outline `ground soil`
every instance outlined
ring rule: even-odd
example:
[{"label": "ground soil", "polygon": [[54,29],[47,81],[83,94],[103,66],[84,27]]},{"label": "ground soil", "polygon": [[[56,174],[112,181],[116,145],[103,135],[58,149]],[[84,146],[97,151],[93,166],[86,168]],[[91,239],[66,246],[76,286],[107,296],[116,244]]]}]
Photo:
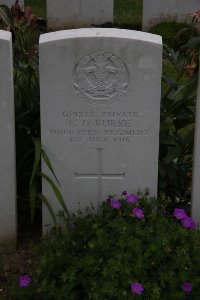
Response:
[{"label": "ground soil", "polygon": [[34,249],[41,237],[41,224],[36,225],[28,226],[23,231],[19,230],[18,244],[15,250],[7,248],[0,247],[0,300],[15,300],[15,298],[11,297],[10,292],[10,288],[13,284],[18,284],[19,277],[26,274],[30,276],[30,278],[36,269],[36,258]]},{"label": "ground soil", "polygon": [[0,299],[12,299],[9,292],[9,288],[13,283],[13,282],[18,280],[18,279],[21,275],[28,274],[32,273],[34,268],[35,262],[34,256],[29,246],[28,249],[26,244],[20,244],[16,252],[4,252],[1,257],[2,263],[2,265],[0,277]]}]

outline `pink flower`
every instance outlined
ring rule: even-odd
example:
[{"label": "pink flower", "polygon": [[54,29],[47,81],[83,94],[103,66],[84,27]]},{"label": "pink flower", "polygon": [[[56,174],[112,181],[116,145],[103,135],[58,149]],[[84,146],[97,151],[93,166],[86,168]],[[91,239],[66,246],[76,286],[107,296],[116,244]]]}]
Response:
[{"label": "pink flower", "polygon": [[177,208],[175,208],[174,213],[173,215],[175,215],[173,216],[179,220],[183,219],[183,218],[187,217],[187,212],[185,210]]},{"label": "pink flower", "polygon": [[25,276],[21,276],[19,279],[19,286],[22,287],[28,287],[29,286],[31,282],[31,278],[27,275],[23,275]]},{"label": "pink flower", "polygon": [[191,16],[196,18],[200,18],[200,11],[197,11],[193,13],[192,12]]},{"label": "pink flower", "polygon": [[110,205],[112,205],[110,206],[116,209],[120,209],[121,208],[121,204],[119,200],[115,199],[111,199]]},{"label": "pink flower", "polygon": [[188,292],[188,293],[192,291],[192,286],[189,282],[185,282],[184,284],[183,282],[182,289],[184,292]]},{"label": "pink flower", "polygon": [[136,196],[134,193],[132,193],[127,195],[126,194],[126,199],[128,203],[136,203],[138,200],[137,194]]},{"label": "pink flower", "polygon": [[143,284],[141,284],[137,282],[133,282],[132,284],[131,282],[131,289],[133,293],[138,294],[142,294],[144,290],[144,289],[142,285]]},{"label": "pink flower", "polygon": [[134,208],[133,211],[133,215],[138,218],[140,219],[144,218],[144,213],[142,209],[138,208]]},{"label": "pink flower", "polygon": [[196,224],[193,218],[191,217],[186,216],[186,217],[181,220],[182,225],[186,228],[193,229],[197,228],[196,227]]}]

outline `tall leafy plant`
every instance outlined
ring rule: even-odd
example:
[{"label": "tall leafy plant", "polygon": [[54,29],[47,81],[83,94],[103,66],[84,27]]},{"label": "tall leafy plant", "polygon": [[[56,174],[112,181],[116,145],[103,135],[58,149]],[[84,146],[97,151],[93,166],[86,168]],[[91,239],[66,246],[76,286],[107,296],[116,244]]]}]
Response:
[{"label": "tall leafy plant", "polygon": [[[41,28],[37,24],[37,18],[32,12],[31,8],[29,7],[22,11],[17,0],[10,10],[6,5],[0,5],[0,10],[1,24],[3,28],[12,32],[13,41],[14,63],[15,104],[16,116],[16,132],[17,166],[17,172],[18,194],[21,198],[26,198],[30,200],[30,211],[31,221],[34,221],[36,207],[42,202],[47,206],[56,225],[56,216],[46,197],[41,192],[41,178],[47,181],[55,194],[64,212],[69,215],[68,211],[61,193],[59,189],[59,184],[47,155],[41,147],[40,136],[40,107],[39,103],[40,97],[39,91],[38,50],[38,41]],[[41,172],[41,156],[49,169],[54,179],[51,178]]]},{"label": "tall leafy plant", "polygon": [[159,175],[159,189],[166,192],[170,196],[176,196],[185,200],[191,185],[191,175],[193,150],[194,132],[195,110],[197,83],[198,65],[194,61],[194,54],[185,46],[176,51],[165,46],[163,54],[165,62],[172,65],[176,68],[176,78],[167,76],[163,73],[162,82],[161,118],[160,137]]},{"label": "tall leafy plant", "polygon": [[34,145],[32,141],[32,137],[40,137],[39,98],[39,85],[38,62],[38,44],[39,34],[36,22],[36,18],[32,13],[31,9],[29,8],[22,12],[17,0],[10,10],[5,4],[0,6],[1,27],[12,32],[13,42],[14,79],[15,91],[16,130],[17,168],[18,193],[25,196],[28,192],[28,183],[30,180],[31,172],[34,159]]},{"label": "tall leafy plant", "polygon": [[[57,219],[52,207],[49,203],[48,199],[41,193],[40,188],[40,184],[39,184],[42,177],[48,184],[49,184],[53,191],[62,209],[67,216],[69,216],[69,213],[63,197],[60,191],[60,185],[52,166],[50,161],[47,155],[43,149],[42,150],[40,139],[38,138],[34,138],[33,140],[35,148],[35,157],[30,181],[29,190],[31,209],[31,221],[33,222],[35,214],[36,201],[38,200],[46,205],[51,215],[55,225],[56,225],[57,221]],[[45,174],[41,172],[41,158],[42,158],[45,164],[46,164],[52,175],[53,179]]]}]

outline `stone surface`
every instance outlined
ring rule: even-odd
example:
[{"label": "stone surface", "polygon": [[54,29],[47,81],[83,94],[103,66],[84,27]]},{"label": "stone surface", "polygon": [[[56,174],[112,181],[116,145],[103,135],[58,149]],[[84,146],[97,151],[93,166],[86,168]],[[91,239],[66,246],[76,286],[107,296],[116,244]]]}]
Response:
[{"label": "stone surface", "polygon": [[51,0],[47,0],[47,18],[48,30],[50,31],[63,29],[67,29],[87,27],[91,27],[91,25],[100,25],[109,22],[113,23],[113,7],[114,5],[113,0],[72,0],[74,1],[68,0],[56,0],[58,1]]},{"label": "stone surface", "polygon": [[162,22],[170,21],[174,21],[184,23],[191,23],[192,18],[190,15],[194,12],[200,9],[200,4],[199,0],[164,0],[166,1],[158,0],[143,0],[143,30],[146,31],[151,27]]},{"label": "stone surface", "polygon": [[14,117],[14,99],[13,76],[12,51],[12,38],[10,32],[0,30],[0,244],[5,243],[9,243],[15,245],[16,239],[16,190],[15,161],[15,140]]},{"label": "stone surface", "polygon": [[[62,188],[62,192],[69,210],[74,212],[92,204],[96,208],[110,194],[119,196],[123,190],[137,193],[139,189],[150,188],[150,195],[156,195],[157,191],[159,131],[160,97],[161,75],[162,47],[161,37],[145,33],[135,31],[115,29],[75,29],[42,35],[40,41],[41,119],[42,144],[49,157]],[[43,192],[55,209],[60,209],[49,186],[43,181]],[[44,227],[50,223],[49,214],[45,208],[43,212],[43,221]],[[43,163],[43,172],[49,175],[49,171]]]},{"label": "stone surface", "polygon": [[[15,0],[0,0],[0,5],[5,4],[9,7],[11,7],[14,3],[15,5]],[[22,8],[24,5],[24,0],[19,0],[19,4]]]},{"label": "stone surface", "polygon": [[198,94],[197,98],[196,107],[196,112],[195,131],[194,154],[193,157],[193,175],[192,194],[192,214],[195,220],[199,222],[200,225],[200,72],[199,74]]}]

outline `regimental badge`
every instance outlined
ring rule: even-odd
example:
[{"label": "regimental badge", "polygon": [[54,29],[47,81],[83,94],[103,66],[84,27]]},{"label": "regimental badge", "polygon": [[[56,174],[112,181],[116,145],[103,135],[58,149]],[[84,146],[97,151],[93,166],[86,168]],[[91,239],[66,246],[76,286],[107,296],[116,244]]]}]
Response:
[{"label": "regimental badge", "polygon": [[123,95],[128,85],[128,72],[125,65],[120,58],[113,54],[106,51],[98,51],[81,58],[76,66],[74,72],[73,76],[74,80],[74,86],[80,97],[83,101],[89,104],[94,105],[100,105],[98,104],[109,105],[118,101]]}]

